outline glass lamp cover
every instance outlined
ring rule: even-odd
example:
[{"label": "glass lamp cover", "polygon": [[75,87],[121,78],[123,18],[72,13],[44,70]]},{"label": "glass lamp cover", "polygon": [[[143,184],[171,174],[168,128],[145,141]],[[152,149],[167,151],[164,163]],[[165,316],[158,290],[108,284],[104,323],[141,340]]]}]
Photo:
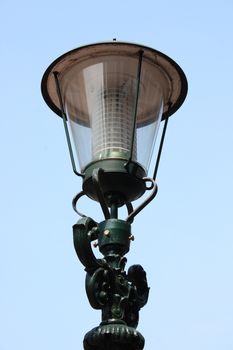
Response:
[{"label": "glass lamp cover", "polygon": [[44,93],[42,84],[42,91],[45,98],[55,112],[60,114],[59,105],[55,92],[54,83],[51,78],[51,71],[57,71],[59,80],[65,112],[69,122],[81,170],[84,172],[86,167],[93,162],[105,159],[123,159],[128,160],[130,156],[133,134],[134,118],[137,90],[137,77],[139,57],[139,51],[143,50],[136,119],[136,129],[133,146],[132,161],[139,163],[147,173],[157,132],[161,119],[173,113],[180,105],[185,97],[184,88],[182,84],[182,71],[176,63],[161,53],[152,49],[133,44],[112,42],[108,43],[95,44],[74,50],[60,57],[50,66],[45,74]]},{"label": "glass lamp cover", "polygon": [[[80,64],[74,66],[60,78],[60,83],[66,112],[70,125],[81,168],[83,170],[88,163],[108,158],[114,158],[129,159],[133,134],[134,114],[137,86],[137,75],[138,57],[116,56],[106,56],[91,58]],[[147,170],[153,147],[153,143],[163,111],[163,97],[159,81],[159,74],[144,62],[142,69],[140,83],[140,91],[137,111],[136,136],[134,142],[132,160],[139,163]]]}]

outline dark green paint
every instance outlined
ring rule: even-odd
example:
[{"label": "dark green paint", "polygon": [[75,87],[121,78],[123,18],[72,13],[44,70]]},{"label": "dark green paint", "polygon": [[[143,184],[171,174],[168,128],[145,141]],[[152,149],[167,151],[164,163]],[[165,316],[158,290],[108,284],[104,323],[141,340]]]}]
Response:
[{"label": "dark green paint", "polygon": [[[85,335],[84,342],[84,350],[119,350],[142,350],[144,346],[144,338],[136,329],[139,317],[139,310],[147,303],[149,291],[145,272],[140,265],[132,265],[126,273],[125,266],[127,261],[124,256],[128,251],[132,237],[130,224],[122,220],[116,219],[109,219],[98,224],[88,217],[80,219],[73,227],[74,243],[76,252],[87,273],[86,278],[86,289],[88,300],[93,308],[102,310],[102,321],[99,326],[94,328]],[[103,255],[103,259],[97,259],[92,251],[92,242],[95,241]]]},{"label": "dark green paint", "polygon": [[117,201],[117,205],[120,206],[124,205],[128,202],[131,202],[139,198],[143,195],[146,190],[145,182],[143,179],[146,175],[145,170],[137,163],[132,161],[128,163],[127,160],[121,159],[105,159],[90,163],[84,170],[85,175],[83,181],[83,191],[92,199],[98,201],[93,180],[93,174],[96,169],[102,169],[103,171],[99,180],[101,189],[103,193],[108,206],[111,206],[113,202]]}]

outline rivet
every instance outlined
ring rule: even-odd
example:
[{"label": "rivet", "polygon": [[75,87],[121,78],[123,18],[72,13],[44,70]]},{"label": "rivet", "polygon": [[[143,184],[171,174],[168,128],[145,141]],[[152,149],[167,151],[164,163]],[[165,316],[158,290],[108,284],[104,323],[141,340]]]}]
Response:
[{"label": "rivet", "polygon": [[134,235],[130,235],[129,238],[129,240],[134,241],[135,239]]},{"label": "rivet", "polygon": [[105,229],[103,233],[105,236],[109,236],[110,235],[110,231],[107,229],[106,230]]}]

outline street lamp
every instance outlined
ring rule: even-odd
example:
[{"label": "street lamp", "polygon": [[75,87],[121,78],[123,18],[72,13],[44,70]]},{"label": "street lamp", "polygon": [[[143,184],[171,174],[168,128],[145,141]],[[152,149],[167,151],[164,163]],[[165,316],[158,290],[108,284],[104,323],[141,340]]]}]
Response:
[{"label": "street lamp", "polygon": [[[149,291],[145,272],[140,265],[133,265],[125,272],[126,259],[124,255],[129,251],[130,243],[134,238],[131,232],[131,225],[135,216],[154,198],[157,192],[156,176],[169,116],[173,114],[182,104],[187,94],[187,80],[181,68],[171,59],[159,51],[137,44],[113,41],[113,42],[98,43],[78,48],[66,53],[54,61],[45,72],[42,81],[42,94],[49,107],[63,119],[73,170],[83,181],[83,190],[74,197],[73,207],[82,218],[73,226],[74,244],[76,252],[87,273],[86,280],[86,290],[89,302],[93,308],[102,310],[102,322],[84,336],[84,350],[114,349],[141,350],[144,346],[144,337],[136,330],[139,311],[147,302]],[[99,223],[78,211],[76,202],[85,195],[99,203],[105,219]],[[148,178],[148,170],[159,125],[162,120],[165,120],[153,176]],[[118,207],[127,206],[128,214],[126,220],[118,219]],[[147,191],[151,191],[149,195],[137,208],[133,209],[132,202],[141,197]],[[97,259],[91,250],[93,241],[103,255],[103,259]],[[77,170],[73,149],[76,151],[81,171]]]}]

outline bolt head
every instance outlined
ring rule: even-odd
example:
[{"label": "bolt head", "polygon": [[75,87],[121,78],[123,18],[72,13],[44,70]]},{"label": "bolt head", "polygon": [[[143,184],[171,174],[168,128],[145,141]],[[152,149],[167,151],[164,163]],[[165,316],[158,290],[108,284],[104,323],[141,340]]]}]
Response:
[{"label": "bolt head", "polygon": [[105,236],[109,236],[110,235],[110,231],[107,229],[106,230],[105,229],[103,233]]}]

